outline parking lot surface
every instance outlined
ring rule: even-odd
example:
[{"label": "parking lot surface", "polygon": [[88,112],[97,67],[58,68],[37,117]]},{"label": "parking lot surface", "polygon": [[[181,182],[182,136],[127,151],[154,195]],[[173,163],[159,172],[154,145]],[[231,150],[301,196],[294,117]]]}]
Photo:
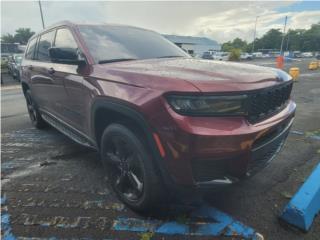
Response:
[{"label": "parking lot surface", "polygon": [[[165,206],[159,210],[159,215],[147,216],[139,215],[126,208],[123,204],[119,202],[108,187],[106,178],[97,153],[73,142],[53,128],[38,130],[32,127],[28,117],[22,92],[19,85],[14,84],[2,87],[1,106],[1,125],[2,129],[1,144],[2,213],[6,213],[9,219],[7,224],[11,234],[18,238],[33,238],[113,239],[215,239],[207,236],[192,236],[170,235],[151,233],[141,233],[115,230],[113,227],[119,217],[140,219],[146,222],[153,220],[188,222],[190,218],[188,208],[180,207],[177,213],[174,206]],[[320,217],[316,218],[311,229],[308,233],[303,233],[281,223],[278,218],[283,208],[308,176],[319,161],[320,157],[320,70],[309,71],[307,67],[310,60],[306,59],[285,64],[286,71],[291,67],[299,67],[301,74],[298,81],[294,85],[292,97],[297,102],[297,111],[294,124],[285,146],[280,153],[267,168],[253,177],[225,190],[208,194],[204,200],[207,204],[224,212],[260,233],[267,239],[320,239]],[[274,60],[263,59],[246,62],[252,64],[274,67]],[[2,231],[3,236],[9,236],[7,232]]]}]

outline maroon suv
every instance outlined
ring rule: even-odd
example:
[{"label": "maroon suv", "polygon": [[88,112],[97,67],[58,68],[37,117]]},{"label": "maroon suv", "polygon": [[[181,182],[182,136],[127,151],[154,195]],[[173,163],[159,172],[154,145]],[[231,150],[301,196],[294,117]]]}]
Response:
[{"label": "maroon suv", "polygon": [[121,200],[135,210],[147,209],[162,199],[167,189],[199,189],[230,185],[242,178],[252,175],[271,161],[284,143],[293,120],[296,104],[289,99],[293,81],[285,72],[276,69],[244,64],[195,59],[157,33],[140,28],[118,25],[87,25],[64,22],[53,26],[37,34],[30,39],[22,65],[22,86],[31,120],[35,127],[42,128],[48,123],[79,143],[99,150],[110,184]]}]

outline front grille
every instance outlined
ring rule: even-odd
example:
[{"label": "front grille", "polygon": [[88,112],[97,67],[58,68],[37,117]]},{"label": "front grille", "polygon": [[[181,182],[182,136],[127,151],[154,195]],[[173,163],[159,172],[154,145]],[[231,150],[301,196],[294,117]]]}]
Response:
[{"label": "front grille", "polygon": [[292,82],[283,85],[266,89],[250,94],[249,93],[248,110],[248,119],[250,123],[255,123],[264,119],[276,113],[285,107],[290,97],[291,92],[292,88]]},{"label": "front grille", "polygon": [[220,179],[224,177],[226,172],[226,161],[222,160],[202,159],[193,159],[191,163],[192,163],[192,165],[193,177],[196,182],[205,182],[210,181],[216,179]]}]

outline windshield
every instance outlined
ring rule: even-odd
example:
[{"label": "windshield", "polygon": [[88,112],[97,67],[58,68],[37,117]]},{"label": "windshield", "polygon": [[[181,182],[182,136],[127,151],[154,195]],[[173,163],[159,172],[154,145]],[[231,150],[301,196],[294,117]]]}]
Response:
[{"label": "windshield", "polygon": [[105,63],[109,62],[140,59],[160,58],[169,57],[188,57],[190,56],[181,49],[159,34],[151,31],[138,28],[125,26],[116,26],[100,25],[96,26],[88,25],[79,25],[79,29],[85,41],[88,48],[96,63]]}]

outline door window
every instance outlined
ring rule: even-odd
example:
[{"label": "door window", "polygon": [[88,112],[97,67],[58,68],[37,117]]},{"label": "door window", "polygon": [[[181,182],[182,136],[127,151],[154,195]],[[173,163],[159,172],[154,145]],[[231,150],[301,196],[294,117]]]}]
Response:
[{"label": "door window", "polygon": [[49,50],[49,49],[51,46],[54,38],[55,32],[56,31],[51,31],[46,33],[45,33],[42,35],[41,36],[38,44],[38,48],[37,59],[41,61],[50,61]]},{"label": "door window", "polygon": [[58,29],[57,32],[55,42],[55,47],[61,48],[78,49],[77,44],[72,34],[69,29],[63,28],[62,29]]},{"label": "door window", "polygon": [[37,37],[36,37],[32,39],[29,43],[27,51],[25,57],[27,59],[33,59],[35,51],[37,39]]}]

